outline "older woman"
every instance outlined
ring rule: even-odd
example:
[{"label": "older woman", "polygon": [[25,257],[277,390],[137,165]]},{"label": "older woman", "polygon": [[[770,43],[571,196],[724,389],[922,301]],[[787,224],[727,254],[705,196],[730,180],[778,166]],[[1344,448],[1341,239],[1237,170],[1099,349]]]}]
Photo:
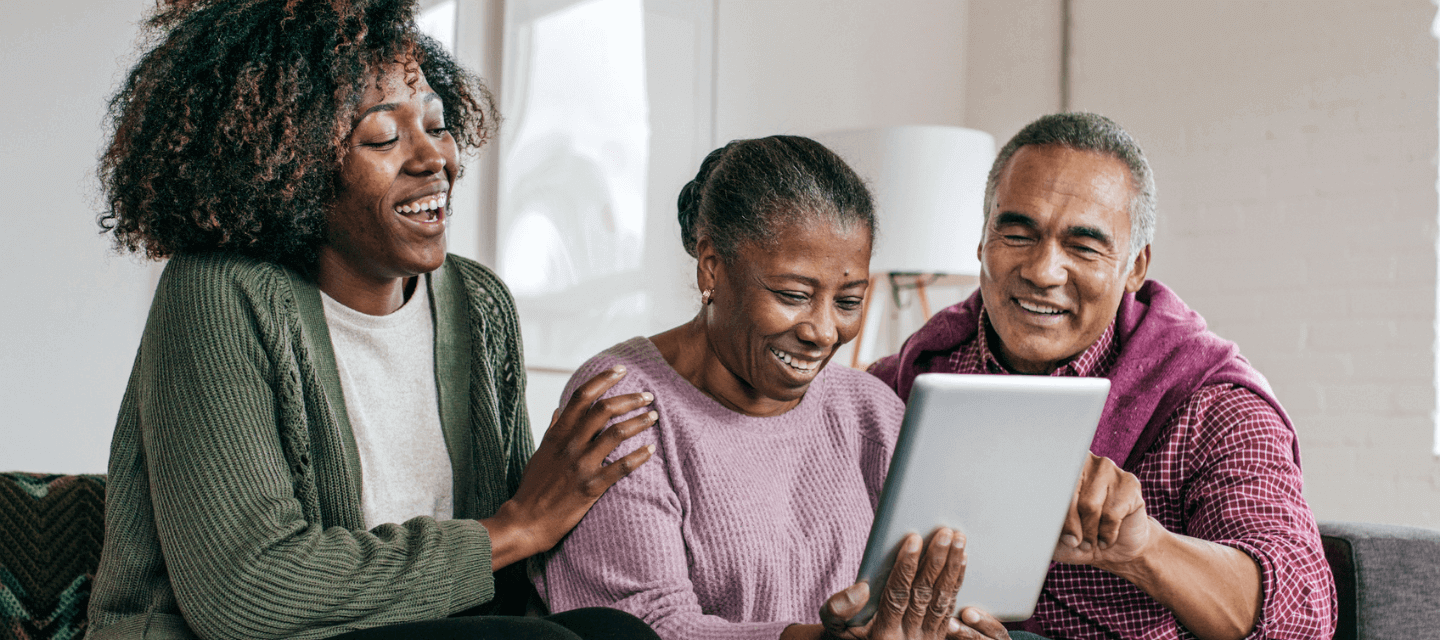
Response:
[{"label": "older woman", "polygon": [[869,193],[854,173],[834,154],[808,138],[780,136],[734,142],[710,154],[678,200],[684,247],[696,258],[701,307],[694,320],[656,336],[635,338],[601,353],[578,371],[571,388],[593,373],[622,364],[631,372],[610,393],[652,390],[659,422],[611,455],[653,446],[657,457],[608,492],[556,551],[534,564],[532,575],[553,611],[605,604],[642,616],[664,638],[949,637],[1005,637],[1005,629],[987,613],[967,608],[959,621],[949,616],[964,566],[964,537],[942,528],[925,543],[916,535],[903,542],[878,614],[866,627],[846,627],[868,598],[867,584],[853,584],[898,433],[903,407],[891,390],[867,373],[826,365],[837,349],[859,332],[875,223]]},{"label": "older woman", "polygon": [[649,404],[646,394],[626,393],[595,403],[624,373],[615,366],[580,387],[532,457],[515,310],[505,286],[485,267],[444,253],[449,193],[458,173],[458,153],[485,143],[495,121],[486,89],[414,29],[411,3],[395,0],[171,0],[149,20],[153,43],[110,105],[115,133],[100,166],[108,207],[101,220],[121,247],[170,260],[160,281],[112,441],[104,550],[90,605],[90,638],[573,637],[593,631],[653,638],[643,623],[616,611],[593,610],[549,620],[447,615],[494,611],[493,600],[524,600],[529,585],[508,583],[496,572],[556,543],[610,485],[650,457],[646,448],[604,465],[616,445],[654,421],[647,414],[604,428],[611,418]]}]

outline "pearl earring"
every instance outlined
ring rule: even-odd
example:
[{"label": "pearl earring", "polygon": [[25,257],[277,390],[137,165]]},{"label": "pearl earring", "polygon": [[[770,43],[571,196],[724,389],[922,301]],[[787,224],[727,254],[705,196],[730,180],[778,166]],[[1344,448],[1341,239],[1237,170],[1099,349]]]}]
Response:
[{"label": "pearl earring", "polygon": [[704,291],[701,295],[701,300],[702,306],[707,306],[711,303],[714,291],[713,288]]}]

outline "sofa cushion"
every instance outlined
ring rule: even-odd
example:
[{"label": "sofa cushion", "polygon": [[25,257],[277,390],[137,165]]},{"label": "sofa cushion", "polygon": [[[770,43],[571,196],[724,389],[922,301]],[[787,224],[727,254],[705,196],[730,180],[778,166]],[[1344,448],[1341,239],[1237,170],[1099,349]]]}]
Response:
[{"label": "sofa cushion", "polygon": [[86,610],[104,536],[104,475],[71,476],[0,472],[0,639],[49,640],[78,640],[84,636],[87,618]]},{"label": "sofa cushion", "polygon": [[1366,523],[1321,521],[1319,526],[1327,557],[1335,574],[1340,602],[1341,626],[1336,635],[1336,639],[1431,638],[1440,626],[1440,531],[1412,527]]}]

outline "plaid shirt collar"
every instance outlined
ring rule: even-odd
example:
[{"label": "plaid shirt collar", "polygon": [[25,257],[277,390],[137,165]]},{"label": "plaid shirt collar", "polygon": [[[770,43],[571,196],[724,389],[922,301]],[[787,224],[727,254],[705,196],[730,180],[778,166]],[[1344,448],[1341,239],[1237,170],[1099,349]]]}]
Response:
[{"label": "plaid shirt collar", "polygon": [[[1113,320],[1097,340],[1078,356],[1058,368],[1049,375],[1054,376],[1079,377],[1105,377],[1118,355],[1119,349],[1114,339],[1115,324]],[[988,312],[982,307],[979,317],[978,337],[977,344],[981,361],[987,372],[993,374],[1010,374],[1015,373],[1002,364],[989,344],[993,331],[988,320]]]}]

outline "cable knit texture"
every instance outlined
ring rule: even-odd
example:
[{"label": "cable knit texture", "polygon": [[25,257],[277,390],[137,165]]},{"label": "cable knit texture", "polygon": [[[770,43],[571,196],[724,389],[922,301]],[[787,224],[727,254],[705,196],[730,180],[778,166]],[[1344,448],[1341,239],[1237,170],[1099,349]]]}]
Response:
[{"label": "cable knit texture", "polygon": [[865,373],[834,365],[822,369],[797,407],[780,416],[760,418],[734,413],[697,389],[673,370],[649,340],[636,338],[611,348],[587,362],[572,378],[567,392],[613,365],[624,364],[629,372],[607,395],[651,391],[658,425],[622,444],[611,460],[651,443],[658,447],[653,458],[610,489],[555,551],[532,563],[532,576],[553,612],[591,606],[612,606],[640,616],[667,640],[719,638],[775,638],[791,623],[818,623],[818,609],[830,595],[854,583],[903,415],[903,404],[887,386]]},{"label": "cable knit texture", "polygon": [[[348,423],[318,290],[313,282],[281,266],[236,256],[210,255],[172,258],[159,283],[112,441],[106,509],[106,539],[90,608],[91,638],[321,638],[356,629],[441,617],[484,603],[494,596],[488,534],[474,519],[438,522],[425,516],[364,531],[360,502],[360,462]],[[513,493],[533,447],[524,409],[524,379],[517,322],[511,297],[497,278],[478,264],[453,256],[427,279],[435,304],[435,358],[442,424],[455,473],[455,514],[462,519],[488,517]]]}]

